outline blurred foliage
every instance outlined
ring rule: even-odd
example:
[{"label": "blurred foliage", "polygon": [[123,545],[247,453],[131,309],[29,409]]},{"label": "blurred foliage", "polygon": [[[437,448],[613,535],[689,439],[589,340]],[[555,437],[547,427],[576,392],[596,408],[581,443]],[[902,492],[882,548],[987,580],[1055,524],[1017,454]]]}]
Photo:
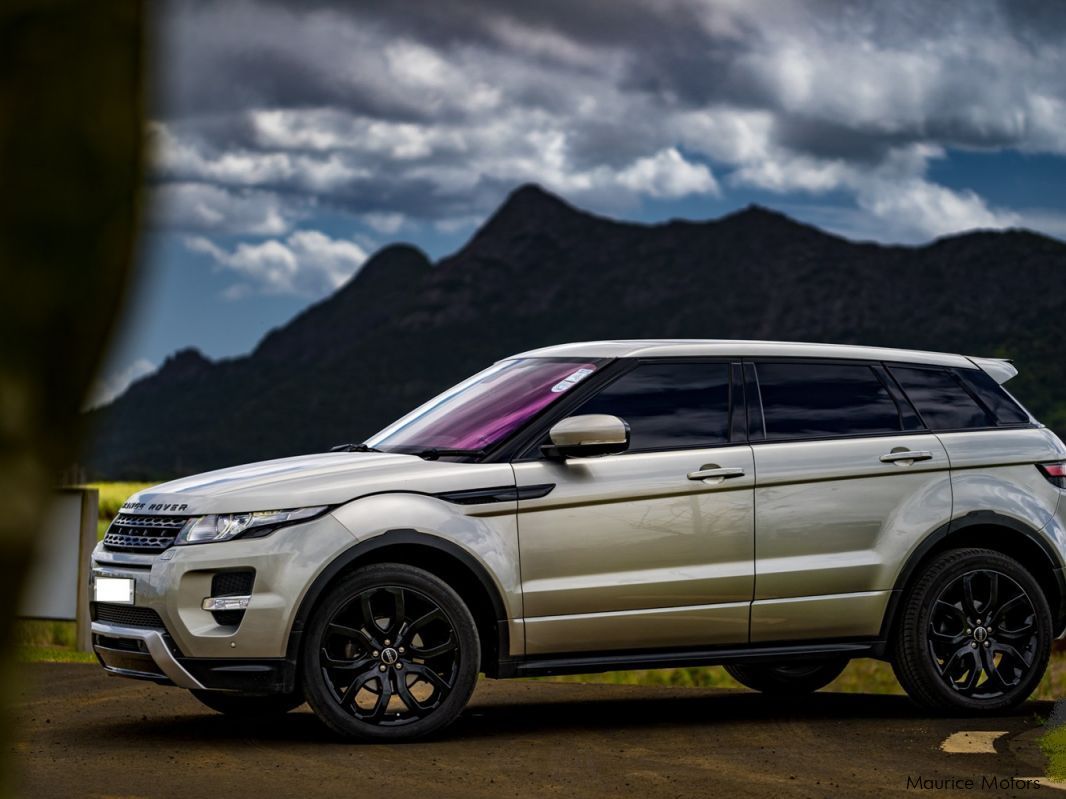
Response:
[{"label": "blurred foliage", "polygon": [[[140,0],[5,0],[0,5],[0,171],[4,184],[0,197],[0,434],[0,574],[10,577],[0,585],[0,606],[15,609],[33,558],[33,546],[53,485],[76,458],[85,422],[81,409],[117,317],[133,265],[140,189],[142,185],[144,13]],[[0,616],[0,641],[4,646],[0,690],[8,690],[14,627],[13,609]],[[0,719],[0,752],[9,757],[11,725],[6,718]],[[0,792],[9,793],[9,762],[0,763]],[[9,707],[0,694],[0,707]]]},{"label": "blurred foliage", "polygon": [[66,621],[36,620],[19,620],[16,625],[15,632],[15,642],[22,647],[74,648],[76,639],[75,622]]},{"label": "blurred foliage", "polygon": [[53,662],[66,663],[97,663],[96,657],[91,653],[68,649],[52,647],[20,646],[16,657],[20,662],[27,663]]},{"label": "blurred foliage", "polygon": [[19,620],[15,628],[15,636],[18,660],[22,662],[74,662],[97,663],[95,655],[89,652],[80,652],[75,649],[76,633],[74,621]]}]

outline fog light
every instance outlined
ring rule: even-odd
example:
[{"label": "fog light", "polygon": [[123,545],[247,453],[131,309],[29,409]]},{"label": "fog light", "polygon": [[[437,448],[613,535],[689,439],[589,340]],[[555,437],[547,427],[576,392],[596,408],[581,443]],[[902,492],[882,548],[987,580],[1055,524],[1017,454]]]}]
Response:
[{"label": "fog light", "polygon": [[216,612],[217,611],[230,611],[247,610],[251,596],[223,596],[221,597],[209,597],[204,599],[202,603],[202,609],[206,611]]}]

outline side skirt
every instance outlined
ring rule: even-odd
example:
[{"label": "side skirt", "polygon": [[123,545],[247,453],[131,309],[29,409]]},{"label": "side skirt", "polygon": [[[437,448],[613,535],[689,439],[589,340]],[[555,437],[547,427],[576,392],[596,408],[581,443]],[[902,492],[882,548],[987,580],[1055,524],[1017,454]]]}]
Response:
[{"label": "side skirt", "polygon": [[500,661],[498,677],[509,678],[607,672],[612,671],[720,665],[737,662],[751,663],[764,662],[806,661],[841,657],[856,658],[862,657],[883,658],[886,648],[884,641],[873,640],[795,645],[763,645],[751,647],[696,650],[614,653],[579,653]]}]

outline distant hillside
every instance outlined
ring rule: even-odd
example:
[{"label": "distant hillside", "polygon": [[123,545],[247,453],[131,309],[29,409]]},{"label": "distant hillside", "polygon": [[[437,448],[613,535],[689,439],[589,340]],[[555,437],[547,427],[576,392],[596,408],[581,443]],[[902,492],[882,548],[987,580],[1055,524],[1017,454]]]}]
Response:
[{"label": "distant hillside", "polygon": [[1066,314],[1066,244],[1026,231],[980,232],[943,239],[919,248],[850,242],[756,206],[718,220],[645,225],[616,222],[580,211],[535,186],[517,189],[461,251],[433,265],[419,250],[401,244],[380,250],[346,286],[266,336],[249,356],[214,363],[193,350],[179,352],[109,405],[91,413],[95,436],[85,460],[93,476],[116,479],[161,478],[259,459],[322,450],[338,442],[359,441],[448,385],[507,354],[552,343],[597,338],[675,337],[779,339],[910,347],[1014,358],[1022,373],[1010,386],[1032,411],[1061,433],[1066,431],[1066,361],[1063,357],[1062,327]]}]

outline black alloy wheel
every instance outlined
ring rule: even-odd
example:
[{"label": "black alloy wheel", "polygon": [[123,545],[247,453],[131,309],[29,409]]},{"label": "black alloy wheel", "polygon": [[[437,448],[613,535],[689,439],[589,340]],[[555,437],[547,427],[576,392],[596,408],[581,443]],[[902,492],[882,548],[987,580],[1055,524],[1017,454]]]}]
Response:
[{"label": "black alloy wheel", "polygon": [[1037,580],[1019,562],[998,552],[982,549],[963,549],[944,552],[928,563],[904,597],[893,643],[892,664],[898,680],[913,700],[925,707],[944,712],[999,712],[1018,706],[1035,690],[1046,668],[1051,649],[1052,619],[1046,595]]},{"label": "black alloy wheel", "polygon": [[361,569],[328,594],[310,627],[304,653],[304,681],[309,704],[328,726],[347,737],[394,740],[420,736],[440,729],[459,714],[473,690],[480,659],[480,648],[474,621],[460,598],[445,584],[428,572],[398,564],[381,564]]},{"label": "black alloy wheel", "polygon": [[930,654],[944,683],[964,696],[976,699],[999,698],[1018,686],[1035,665],[1039,648],[1039,635],[1034,604],[1026,591],[1007,575],[991,569],[968,571],[945,586],[935,601],[930,613],[927,637]]}]

